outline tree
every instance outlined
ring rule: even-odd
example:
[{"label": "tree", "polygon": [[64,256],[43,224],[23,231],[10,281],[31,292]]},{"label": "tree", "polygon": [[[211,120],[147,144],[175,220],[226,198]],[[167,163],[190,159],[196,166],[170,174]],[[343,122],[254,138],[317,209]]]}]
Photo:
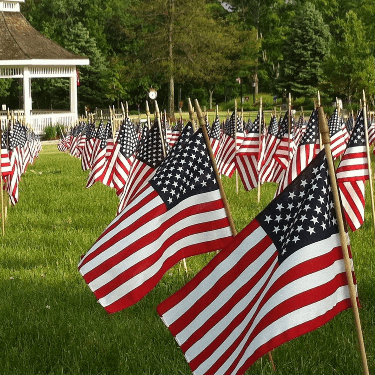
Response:
[{"label": "tree", "polygon": [[174,117],[174,84],[176,80],[181,83],[190,80],[211,86],[228,71],[232,61],[231,57],[243,48],[233,31],[233,27],[229,27],[219,20],[213,18],[209,7],[204,0],[148,0],[142,2],[137,9],[137,14],[140,20],[139,39],[143,41],[142,53],[139,57],[142,64],[142,74],[148,74],[152,79],[155,86],[168,82],[169,88],[168,110],[171,116]]},{"label": "tree", "polygon": [[283,60],[281,66],[280,77],[277,83],[278,88],[280,92],[286,90],[297,96],[315,96],[317,88],[322,79],[322,63],[329,50],[330,34],[328,26],[324,23],[321,13],[309,2],[307,2],[297,9],[296,14],[285,43]]},{"label": "tree", "polygon": [[350,101],[355,97],[358,99],[362,97],[362,91],[364,88],[369,95],[375,95],[375,61],[374,57],[371,53],[370,43],[366,37],[366,31],[363,24],[354,11],[349,11],[343,20],[336,21],[338,39],[333,41],[331,47],[331,53],[326,62],[324,68],[326,79],[322,87],[334,95],[341,96]]}]

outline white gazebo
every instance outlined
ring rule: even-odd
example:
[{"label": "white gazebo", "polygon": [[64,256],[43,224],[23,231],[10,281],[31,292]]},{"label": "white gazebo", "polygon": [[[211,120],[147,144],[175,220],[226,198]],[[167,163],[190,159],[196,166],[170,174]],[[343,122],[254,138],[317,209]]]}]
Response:
[{"label": "white gazebo", "polygon": [[[35,29],[30,24],[20,12],[20,3],[26,0],[0,0],[0,78],[21,78],[23,82],[23,99],[24,103],[23,110],[26,123],[31,125],[37,133],[42,133],[46,126],[58,123],[62,125],[69,125],[78,118],[77,92],[77,65],[89,65],[89,59],[72,53],[66,50],[41,34]],[[33,111],[32,106],[31,79],[36,78],[64,78],[70,78],[70,111]]]}]

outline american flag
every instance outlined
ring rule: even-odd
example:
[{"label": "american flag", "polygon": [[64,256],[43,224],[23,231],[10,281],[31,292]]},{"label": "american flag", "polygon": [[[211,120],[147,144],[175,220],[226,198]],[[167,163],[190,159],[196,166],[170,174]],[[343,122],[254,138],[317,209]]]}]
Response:
[{"label": "american flag", "polygon": [[342,123],[338,111],[337,107],[333,113],[328,122],[329,132],[330,130],[330,145],[333,159],[335,159],[341,156],[345,151],[346,147],[345,136],[342,130]]},{"label": "american flag", "polygon": [[80,141],[81,143],[81,137],[84,130],[84,126],[82,122],[81,122],[73,128],[71,132],[72,136],[72,138],[70,150],[70,154],[78,158],[81,154]]},{"label": "american flag", "polygon": [[297,148],[299,144],[306,129],[307,123],[305,120],[304,115],[305,114],[301,113],[298,121],[296,125],[295,137],[295,141]]},{"label": "american flag", "polygon": [[135,153],[138,146],[139,140],[134,126],[129,118],[126,118],[122,124],[117,138],[113,154],[108,163],[106,173],[103,179],[103,183],[110,186],[112,185],[118,192],[122,190],[129,176],[131,166],[135,158]]},{"label": "american flag", "polygon": [[1,174],[3,178],[7,176],[12,174],[12,168],[9,155],[7,143],[8,137],[8,131],[6,130],[1,132]]},{"label": "american flag", "polygon": [[157,309],[163,321],[175,337],[195,375],[212,374],[243,374],[259,358],[285,342],[322,326],[341,311],[351,306],[344,263],[328,177],[327,168],[323,151],[299,177],[243,230],[184,287],[159,305]]},{"label": "american flag", "polygon": [[[146,138],[142,139],[135,156],[135,160],[132,164],[128,179],[121,193],[118,209],[118,213],[122,211],[127,205],[140,191],[148,181],[154,175],[156,168],[160,165],[164,158],[163,151],[162,142],[157,121],[156,120],[147,134]],[[165,150],[168,150],[168,144],[164,141]]]},{"label": "american flag", "polygon": [[291,124],[290,135],[289,132],[289,125],[288,121],[289,117],[288,110],[280,123],[277,135],[278,142],[274,153],[274,157],[279,164],[285,169],[287,169],[289,163],[294,153],[296,146],[294,140],[293,133],[292,131],[294,127],[294,120],[291,116]]},{"label": "american flag", "polygon": [[355,121],[354,122],[354,118],[353,115],[350,115],[347,120],[346,125],[345,123],[348,132],[349,134],[350,135],[353,130]]},{"label": "american flag", "polygon": [[95,134],[96,132],[94,123],[90,123],[86,128],[85,132],[86,134],[85,140],[85,144],[82,150],[81,155],[81,166],[83,171],[91,169],[91,161],[93,149],[95,141]]},{"label": "american flag", "polygon": [[253,123],[250,117],[248,120],[248,121],[244,127],[244,131],[247,132],[249,132],[253,127]]},{"label": "american flag", "polygon": [[[86,188],[91,187],[94,183],[98,181],[102,181],[105,175],[108,165],[108,159],[110,155],[108,155],[108,140],[112,140],[113,144],[113,138],[111,124],[109,121],[106,126],[101,128],[102,129],[97,136],[98,146],[96,149],[96,153],[91,162],[92,164],[91,170],[87,180]],[[110,153],[113,149],[113,145],[110,149]]]},{"label": "american flag", "polygon": [[153,289],[168,269],[182,259],[204,252],[219,250],[232,239],[231,232],[203,135],[201,128],[187,142],[178,145],[162,163],[151,180],[146,184],[145,188],[112,222],[80,262],[79,271],[106,311],[112,313],[133,305]]},{"label": "american flag", "polygon": [[357,119],[345,152],[337,169],[336,174],[346,220],[352,231],[356,230],[364,223],[365,199],[365,180],[369,179],[368,171],[367,154],[365,138],[365,126],[364,122],[363,111],[361,111]]},{"label": "american flag", "polygon": [[167,142],[170,148],[172,148],[178,139],[181,133],[181,131],[179,127],[177,126],[175,127],[167,130]]},{"label": "american flag", "polygon": [[214,119],[209,135],[210,133],[210,137],[211,147],[214,155],[216,159],[216,157],[218,153],[220,148],[221,138],[221,128],[220,121],[218,116],[216,116],[215,121]]},{"label": "american flag", "polygon": [[18,187],[21,176],[23,172],[22,169],[22,150],[21,146],[23,142],[21,123],[20,125],[18,121],[14,126],[12,131],[9,132],[9,150],[10,160],[12,172],[7,178],[7,183],[6,187],[9,198],[12,205],[14,205],[18,202],[19,198],[19,191]]},{"label": "american flag", "polygon": [[[279,125],[276,116],[272,116],[265,141],[265,151],[260,173],[260,179],[261,183],[268,182],[278,182],[281,177],[284,168],[278,163],[274,157],[275,152],[277,148],[279,141],[277,136],[279,131]],[[282,120],[280,119],[280,125]]]},{"label": "american flag", "polygon": [[368,133],[368,137],[369,145],[373,145],[375,142],[375,122],[373,122],[369,121],[368,123],[372,124],[369,126]]},{"label": "american flag", "polygon": [[217,166],[219,173],[231,178],[236,168],[235,163],[235,159],[236,151],[242,142],[244,137],[243,128],[240,120],[238,116],[236,121],[235,119],[235,113],[234,111],[226,125],[220,149],[217,155]]},{"label": "american flag", "polygon": [[310,117],[304,134],[298,147],[296,152],[293,156],[288,166],[287,170],[285,170],[284,175],[279,185],[276,195],[277,195],[299,175],[313,159],[319,152],[320,148],[319,136],[319,132],[318,109],[315,109],[312,113]]},{"label": "american flag", "polygon": [[90,161],[91,169],[96,158],[97,153],[100,149],[100,147],[105,136],[106,130],[106,123],[105,125],[103,121],[100,121],[98,128],[97,128],[95,133],[94,140],[91,157]]},{"label": "american flag", "polygon": [[236,167],[240,176],[242,182],[246,190],[248,191],[254,188],[258,185],[258,179],[259,175],[258,168],[258,163],[260,151],[260,138],[259,134],[260,128],[259,114],[252,126],[248,128],[243,141],[236,153]]}]

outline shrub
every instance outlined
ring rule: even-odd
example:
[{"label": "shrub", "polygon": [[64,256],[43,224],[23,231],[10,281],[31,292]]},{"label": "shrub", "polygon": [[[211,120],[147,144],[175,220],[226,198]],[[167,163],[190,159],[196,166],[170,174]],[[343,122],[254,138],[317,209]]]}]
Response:
[{"label": "shrub", "polygon": [[58,125],[55,125],[56,130],[56,134],[57,138],[61,138],[63,135],[64,132],[65,134],[65,129],[63,125],[62,125],[56,124]]},{"label": "shrub", "polygon": [[56,139],[57,136],[56,127],[52,126],[46,126],[44,130],[45,134],[44,139],[47,140],[51,140]]}]

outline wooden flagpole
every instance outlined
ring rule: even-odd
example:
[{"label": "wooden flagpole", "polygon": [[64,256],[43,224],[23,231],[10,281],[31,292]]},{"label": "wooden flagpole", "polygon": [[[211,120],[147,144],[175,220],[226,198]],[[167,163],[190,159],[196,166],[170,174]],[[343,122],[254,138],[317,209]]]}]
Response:
[{"label": "wooden flagpole", "polygon": [[194,111],[192,105],[191,100],[192,99],[188,98],[188,108],[190,121],[191,121],[194,132],[196,131],[196,127],[194,119]]},{"label": "wooden flagpole", "polygon": [[[259,151],[260,151],[262,135],[261,132],[262,126],[262,119],[263,121],[262,114],[262,97],[260,97],[259,117]],[[258,174],[258,193],[258,203],[260,203],[261,189],[261,181],[260,174],[261,164],[261,160],[259,160],[257,164]],[[261,157],[261,153],[259,152],[258,154],[260,158]]]},{"label": "wooden flagpole", "polygon": [[226,196],[219,173],[217,167],[216,161],[214,156],[209,138],[207,131],[203,114],[201,110],[197,99],[195,99],[195,104],[197,113],[198,121],[203,133],[211,161],[214,171],[215,176],[218,184],[221,196],[223,201],[226,214],[228,218],[231,231],[233,236],[237,236],[237,232],[234,223]]},{"label": "wooden flagpole", "polygon": [[[163,155],[164,157],[164,159],[167,155],[165,147],[165,143],[164,136],[161,124],[160,113],[157,101],[155,99],[155,108],[157,121],[160,135],[162,144]],[[184,258],[183,257],[182,261],[186,274],[188,274],[187,264],[186,263],[186,259]]]},{"label": "wooden flagpole", "polygon": [[[234,125],[235,143],[235,156],[236,158],[237,148],[237,101],[235,98],[234,120]],[[236,190],[237,196],[239,193],[239,189],[238,172],[237,167],[236,165],[235,174]]]},{"label": "wooden flagpole", "polygon": [[165,143],[164,136],[162,129],[160,115],[160,113],[157,101],[155,99],[155,105],[156,115],[159,131],[161,139],[162,145],[163,155],[165,159],[166,155]]},{"label": "wooden flagpole", "polygon": [[366,148],[368,167],[369,182],[370,188],[371,203],[372,209],[373,224],[374,230],[374,236],[375,234],[375,211],[374,198],[372,170],[371,160],[370,153],[370,149],[368,137],[368,133],[367,112],[367,106],[366,101],[365,92],[363,89],[363,108],[364,124],[365,132]]},{"label": "wooden flagpole", "polygon": [[[205,124],[205,121],[197,99],[195,99],[196,110],[197,112],[198,121],[203,133],[211,161],[216,179],[224,205],[225,210],[229,223],[233,237],[237,235],[237,232],[234,223],[226,196],[219,173],[217,167],[216,161],[214,156],[209,138]],[[269,352],[268,355],[274,371],[276,371],[276,369],[272,356],[271,352]]]},{"label": "wooden flagpole", "polygon": [[146,99],[146,110],[147,122],[148,128],[150,131],[151,127],[150,118],[150,114],[148,102]]},{"label": "wooden flagpole", "polygon": [[288,165],[289,165],[291,157],[290,152],[291,134],[291,93],[289,93],[288,102]]},{"label": "wooden flagpole", "polygon": [[329,130],[323,109],[320,105],[319,110],[319,127],[326,154],[326,157],[328,165],[328,170],[333,197],[336,215],[344,261],[350,296],[357,334],[363,369],[363,375],[369,375],[368,367],[365,349],[362,331],[357,302],[356,289],[353,280],[351,261],[349,255],[347,240],[347,235],[345,230],[338,188],[337,186],[336,177],[330,145]]}]

